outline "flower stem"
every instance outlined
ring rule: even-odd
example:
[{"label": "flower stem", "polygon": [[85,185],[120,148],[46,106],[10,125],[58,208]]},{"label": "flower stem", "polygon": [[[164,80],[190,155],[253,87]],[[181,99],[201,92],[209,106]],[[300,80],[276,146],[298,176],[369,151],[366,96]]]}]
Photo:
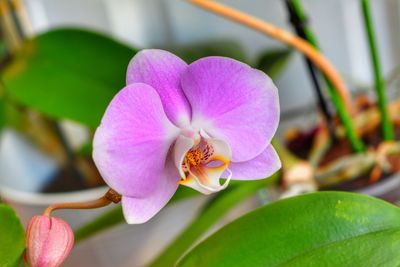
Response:
[{"label": "flower stem", "polygon": [[[344,127],[347,139],[348,139],[352,147],[353,151],[360,152],[364,150],[363,145],[361,141],[357,135],[353,127],[353,123],[351,118],[349,114],[346,110],[337,92],[328,77],[324,75],[325,82],[332,101],[337,111],[339,117]],[[310,27],[304,24],[304,31],[305,39],[316,49],[320,52],[320,49],[316,38]],[[289,0],[293,7],[293,9],[297,14],[301,21],[306,22],[306,16],[302,7],[298,0]]]},{"label": "flower stem", "polygon": [[120,195],[112,189],[109,189],[106,193],[105,195],[98,199],[86,202],[79,202],[65,203],[53,204],[47,207],[44,212],[43,215],[50,217],[52,212],[56,210],[63,209],[93,209],[103,207],[108,205],[113,202],[114,203],[119,203],[121,200],[121,195]]},{"label": "flower stem", "polygon": [[372,23],[371,10],[370,12],[369,0],[361,0],[361,4],[365,28],[367,32],[371,58],[373,66],[374,75],[375,81],[375,88],[378,100],[378,106],[380,111],[382,132],[384,140],[394,140],[394,129],[392,124],[390,120],[385,92],[385,85],[382,74],[379,56],[377,49],[376,39],[374,29]]},{"label": "flower stem", "polygon": [[327,79],[331,82],[336,94],[332,94],[332,99],[339,107],[338,112],[339,116],[342,120],[346,128],[346,133],[354,151],[359,152],[363,152],[365,148],[363,143],[353,128],[349,113],[352,114],[352,102],[349,92],[340,76],[336,70],[322,54],[306,41],[273,25],[251,16],[242,12],[209,0],[188,0],[188,1],[205,9],[244,25],[291,46],[302,53],[309,59],[323,72]]},{"label": "flower stem", "polygon": [[[313,64],[308,58],[304,56],[304,58],[313,86],[318,103],[319,108],[326,122],[331,138],[335,139],[334,123],[332,119],[333,115],[324,97],[318,71]],[[295,4],[298,2],[290,0],[285,0],[286,5],[289,16],[289,20],[295,30],[297,35],[302,38],[306,40],[316,48],[317,48],[312,41],[313,36],[309,31],[308,20],[304,13]]]}]

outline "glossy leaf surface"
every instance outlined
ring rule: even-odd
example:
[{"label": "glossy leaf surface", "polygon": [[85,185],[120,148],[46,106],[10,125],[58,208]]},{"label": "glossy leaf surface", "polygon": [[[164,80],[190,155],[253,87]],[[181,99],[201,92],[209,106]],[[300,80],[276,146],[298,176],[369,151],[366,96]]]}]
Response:
[{"label": "glossy leaf surface", "polygon": [[185,256],[178,266],[206,266],[210,267],[223,266],[351,266],[398,266],[400,259],[399,253],[400,245],[400,209],[381,200],[358,194],[334,192],[324,192],[304,195],[280,201],[263,207],[231,223],[201,243]]}]

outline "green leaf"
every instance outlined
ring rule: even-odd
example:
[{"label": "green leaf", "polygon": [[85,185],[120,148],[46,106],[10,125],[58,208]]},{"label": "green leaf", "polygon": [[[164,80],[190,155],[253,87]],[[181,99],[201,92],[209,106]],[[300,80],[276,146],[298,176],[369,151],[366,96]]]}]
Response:
[{"label": "green leaf", "polygon": [[78,243],[94,235],[95,234],[100,232],[113,226],[115,226],[123,222],[124,218],[122,212],[122,208],[120,204],[118,206],[110,210],[99,216],[93,220],[85,224],[79,228],[74,232],[75,239],[75,243]]},{"label": "green leaf", "polygon": [[107,105],[115,94],[125,86],[126,67],[136,51],[103,35],[88,31],[73,29],[57,29],[44,33],[25,43],[21,51],[13,62],[5,68],[2,76],[8,95],[13,99],[42,112],[53,118],[67,118],[94,128],[98,125]]},{"label": "green leaf", "polygon": [[[85,224],[76,230],[75,231],[75,244],[82,241],[100,232],[117,225],[125,221],[123,216],[122,209],[120,205],[103,214],[91,221]],[[169,204],[179,201],[183,199],[198,195],[197,191],[181,186],[170,201]]]},{"label": "green leaf", "polygon": [[1,129],[5,126],[6,122],[5,107],[5,103],[4,99],[1,95],[1,92],[0,95],[0,131],[1,133]]},{"label": "green leaf", "polygon": [[[99,216],[93,220],[83,225],[79,228],[75,230],[75,242],[77,243],[89,238],[94,235],[100,232],[124,222],[125,222],[122,212],[121,206],[118,206]],[[231,195],[241,194],[242,191],[247,192],[250,190],[254,190],[256,186],[260,186],[263,182],[266,185],[277,182],[277,177],[273,176],[267,180],[263,180],[251,182],[232,181],[230,187],[236,188],[240,185],[242,186],[248,183],[247,187],[246,187]],[[200,194],[198,192],[189,188],[182,186],[180,186],[175,194],[168,204],[168,205],[191,197],[197,196]],[[192,237],[195,238],[194,234]]]},{"label": "green leaf", "polygon": [[90,141],[84,144],[78,149],[77,154],[83,156],[90,156],[92,155],[93,147],[92,140],[90,140]]},{"label": "green leaf", "polygon": [[0,33],[0,65],[4,64],[4,62],[8,55],[8,51],[7,46],[3,37],[3,35],[2,37]]},{"label": "green leaf", "polygon": [[0,78],[0,134],[2,129],[6,124],[7,120],[6,111],[6,101],[5,92],[4,88],[3,83]]},{"label": "green leaf", "polygon": [[273,79],[275,79],[279,77],[279,76],[286,66],[290,58],[291,54],[291,50],[289,49],[278,49],[274,50],[265,50],[267,51],[261,53],[255,67],[263,71],[267,74]]},{"label": "green leaf", "polygon": [[23,227],[14,211],[9,207],[3,204],[0,204],[0,267],[11,267],[18,266],[23,254],[25,247],[25,235]]},{"label": "green leaf", "polygon": [[197,246],[182,259],[178,266],[206,266],[210,267],[223,266],[302,266],[306,267],[315,266],[400,266],[400,209],[383,201],[368,196],[349,193],[331,192],[323,192],[304,195],[279,201],[263,207],[241,218],[226,226]]},{"label": "green leaf", "polygon": [[154,267],[158,266],[162,267],[169,266],[174,266],[175,263],[186,250],[196,241],[212,226],[229,211],[238,204],[261,188],[276,182],[278,175],[277,174],[267,179],[252,181],[237,181],[229,186],[226,190],[222,191],[209,201],[200,213],[186,229],[148,266]]},{"label": "green leaf", "polygon": [[182,46],[165,48],[180,57],[188,63],[192,62],[203,57],[212,56],[223,56],[233,58],[240,61],[244,62],[248,62],[247,57],[243,48],[239,43],[231,40],[211,40],[213,41],[199,42]]}]

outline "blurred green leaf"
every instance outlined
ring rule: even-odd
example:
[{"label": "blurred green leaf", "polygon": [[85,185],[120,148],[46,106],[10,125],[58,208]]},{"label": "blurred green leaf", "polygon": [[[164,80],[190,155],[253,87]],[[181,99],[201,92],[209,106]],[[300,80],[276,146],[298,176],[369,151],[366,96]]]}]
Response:
[{"label": "blurred green leaf", "polygon": [[0,78],[0,132],[5,125],[7,120],[6,111],[6,105],[5,92],[3,84]]},{"label": "blurred green leaf", "polygon": [[1,32],[0,35],[0,65],[2,65],[5,59],[6,59],[8,55],[8,51],[7,46],[4,40],[4,38],[5,37],[1,36]]},{"label": "blurred green leaf", "polygon": [[[75,242],[77,243],[82,241],[100,232],[124,222],[125,221],[122,212],[121,206],[117,206],[117,207],[103,214],[91,221],[85,224],[79,228],[75,230]],[[241,181],[232,181],[228,188],[238,188],[244,186],[244,188],[240,190],[236,193],[231,195],[233,196],[237,194],[240,195],[242,191],[244,192],[248,192],[254,189],[258,186],[276,183],[277,179],[277,175],[265,180],[245,182]],[[175,194],[168,204],[168,205],[191,197],[197,196],[200,194],[198,192],[187,187],[180,186]],[[210,218],[208,214],[204,220],[209,220],[210,223],[212,223],[212,217]],[[176,253],[181,249],[188,249],[181,244],[182,248],[177,248]],[[217,195],[218,197],[222,196],[228,190],[226,190]],[[192,238],[196,238],[196,236],[192,234]],[[209,214],[213,214],[211,210]],[[231,198],[228,195],[227,199]],[[206,226],[204,224],[202,227]],[[229,207],[225,208],[228,209]]]},{"label": "blurred green leaf", "polygon": [[90,140],[90,141],[84,144],[79,148],[77,152],[79,154],[77,155],[86,156],[91,156],[93,148],[92,140]]},{"label": "blurred green leaf", "polygon": [[211,40],[213,41],[199,42],[182,46],[173,47],[165,48],[180,57],[188,63],[192,62],[203,57],[212,56],[221,56],[230,57],[243,62],[248,62],[245,52],[242,46],[237,42],[230,40]]},{"label": "blurred green leaf", "polygon": [[3,110],[4,122],[6,126],[10,126],[15,129],[20,131],[24,131],[26,126],[26,110],[25,108],[15,104],[15,103],[5,96],[3,99]]},{"label": "blurred green leaf", "polygon": [[0,94],[0,132],[1,130],[5,125],[6,123],[5,106],[5,102],[4,99]]},{"label": "blurred green leaf", "polygon": [[[117,225],[125,221],[122,212],[122,208],[119,204],[118,206],[103,214],[91,221],[85,224],[79,228],[75,230],[75,242],[77,243],[86,239],[100,232]],[[170,201],[169,204],[194,196],[198,195],[197,191],[192,190],[192,189],[181,186]]]},{"label": "blurred green leaf", "polygon": [[93,220],[85,224],[74,231],[75,243],[78,243],[98,233],[111,227],[119,224],[125,220],[122,213],[122,208],[120,204],[118,206],[110,210],[99,216]]},{"label": "blurred green leaf", "polygon": [[23,227],[14,211],[9,207],[3,204],[0,204],[0,267],[12,267],[17,266],[22,258],[23,253],[25,248],[25,235]]},{"label": "blurred green leaf", "polygon": [[192,244],[196,241],[212,226],[229,211],[238,204],[261,188],[276,182],[278,175],[278,173],[267,179],[252,181],[236,181],[225,190],[219,193],[209,201],[200,213],[186,229],[148,266],[154,267],[158,266],[162,267],[169,266],[173,266],[183,253],[189,249]]},{"label": "blurred green leaf", "polygon": [[398,266],[400,261],[400,209],[383,201],[368,196],[349,193],[331,192],[325,192],[304,195],[279,201],[263,207],[249,214],[244,216],[223,228],[198,245],[181,260],[178,266],[205,266],[209,267],[224,266],[302,266],[306,267],[317,266]]},{"label": "blurred green leaf", "polygon": [[125,84],[125,78],[127,65],[136,51],[103,35],[89,31],[74,29],[57,29],[44,33],[25,43],[22,50],[11,64],[6,67],[3,73],[3,79],[8,95],[13,99],[38,110],[54,118],[67,118],[84,124],[93,128],[98,125],[106,107],[112,98]]},{"label": "blurred green leaf", "polygon": [[261,70],[267,74],[273,79],[275,79],[279,77],[279,76],[286,66],[290,58],[291,54],[291,50],[289,49],[277,49],[273,50],[265,50],[267,51],[261,53],[257,62],[255,66],[256,68]]}]

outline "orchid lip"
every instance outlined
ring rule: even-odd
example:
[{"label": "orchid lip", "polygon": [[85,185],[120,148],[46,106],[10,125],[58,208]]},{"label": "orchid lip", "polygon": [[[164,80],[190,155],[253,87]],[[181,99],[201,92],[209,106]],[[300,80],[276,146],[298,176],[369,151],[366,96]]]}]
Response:
[{"label": "orchid lip", "polygon": [[[196,131],[191,129],[189,130],[184,130],[175,143],[175,165],[179,171],[181,179],[178,183],[192,188],[206,194],[217,192],[226,188],[227,187],[232,176],[232,174],[228,168],[231,158],[231,150],[229,146],[225,141],[211,137],[202,129]],[[226,170],[230,174],[224,183],[221,185],[219,181],[222,175]]]},{"label": "orchid lip", "polygon": [[[232,177],[232,173],[230,169],[228,168],[224,169],[229,172],[229,176],[226,179],[224,183],[217,188],[212,187],[205,185],[197,180],[198,185],[203,189],[205,190],[203,191],[202,189],[201,192],[205,194],[209,194],[221,191],[222,190],[226,189],[229,184]],[[179,183],[183,185],[187,185],[186,178],[185,180],[181,180]]]}]

